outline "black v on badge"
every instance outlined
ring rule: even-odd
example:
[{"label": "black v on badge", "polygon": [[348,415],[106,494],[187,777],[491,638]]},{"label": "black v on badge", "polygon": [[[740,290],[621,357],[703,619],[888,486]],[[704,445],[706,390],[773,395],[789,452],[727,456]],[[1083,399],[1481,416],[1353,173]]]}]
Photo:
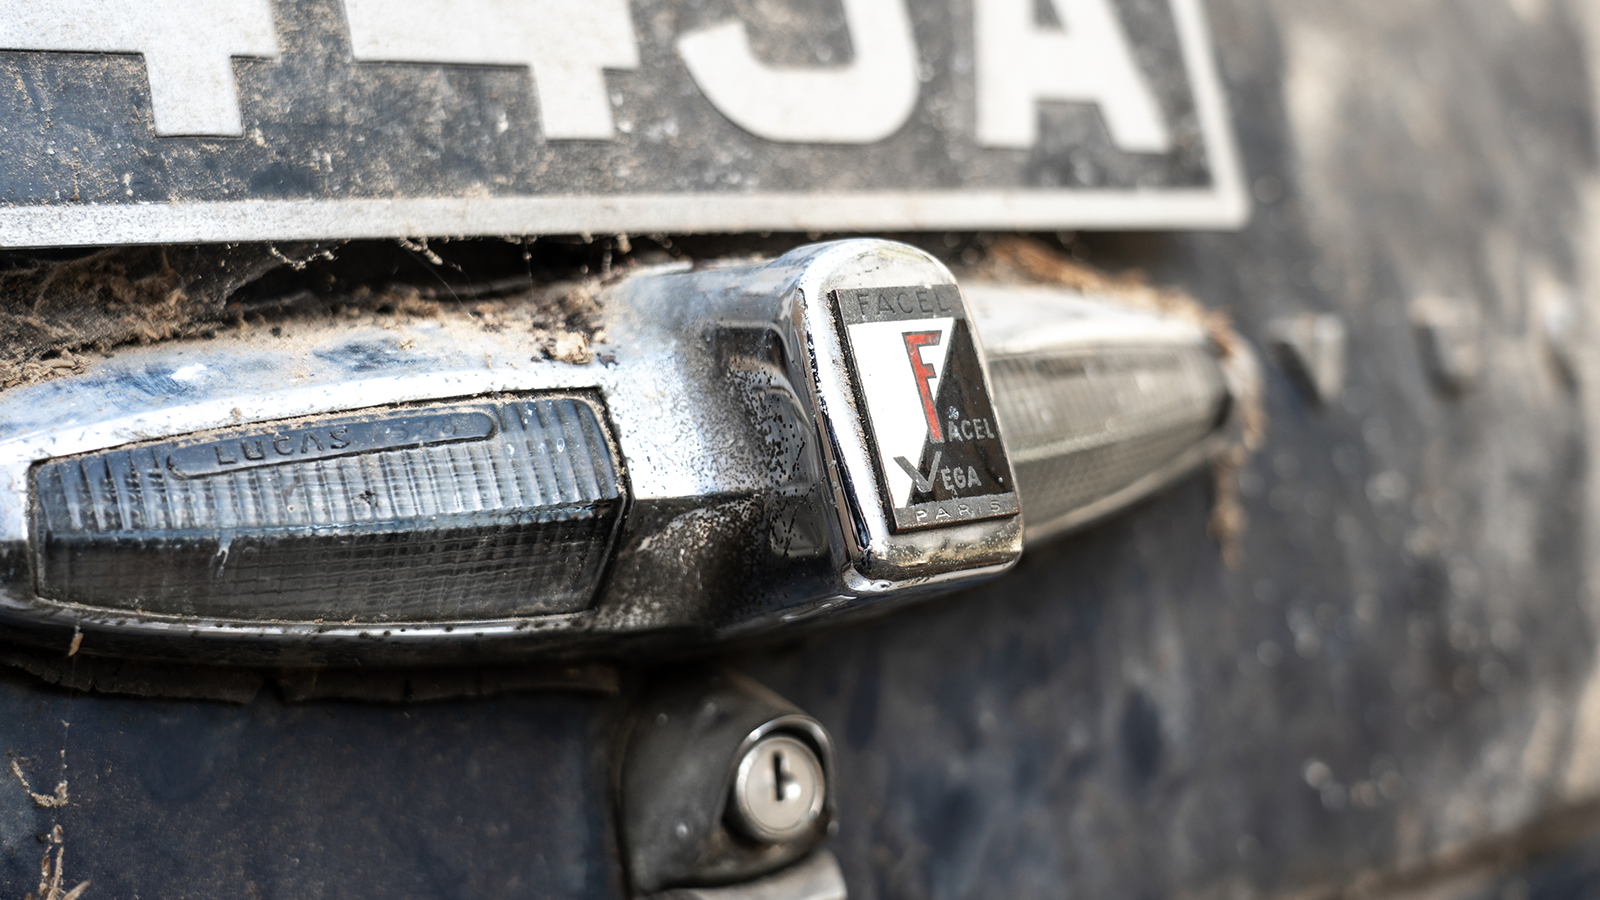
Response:
[{"label": "black v on badge", "polygon": [[841,290],[833,293],[867,431],[870,436],[885,503],[898,532],[1018,514],[1019,505],[976,344],[958,288],[953,285],[916,286]]}]

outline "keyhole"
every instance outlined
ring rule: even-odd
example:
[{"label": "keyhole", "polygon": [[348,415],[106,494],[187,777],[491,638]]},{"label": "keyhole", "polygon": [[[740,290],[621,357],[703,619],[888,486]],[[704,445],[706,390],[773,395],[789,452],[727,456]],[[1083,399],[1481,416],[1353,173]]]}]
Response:
[{"label": "keyhole", "polygon": [[733,787],[734,821],[750,836],[767,843],[792,838],[815,826],[822,813],[827,790],[821,763],[811,749],[795,737],[780,734],[764,736],[740,761]]},{"label": "keyhole", "polygon": [[794,784],[794,778],[786,770],[784,756],[780,751],[772,753],[773,771],[774,799],[778,804],[790,799],[790,786]]}]

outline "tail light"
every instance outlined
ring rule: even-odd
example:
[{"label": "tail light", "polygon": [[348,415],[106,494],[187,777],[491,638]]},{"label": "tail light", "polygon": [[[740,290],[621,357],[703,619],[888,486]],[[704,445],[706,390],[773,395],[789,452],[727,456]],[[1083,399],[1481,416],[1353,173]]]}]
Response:
[{"label": "tail light", "polygon": [[329,614],[373,622],[422,622],[574,612],[588,606],[616,537],[627,497],[610,438],[595,400],[549,395],[490,404],[417,406],[230,429],[184,440],[149,443],[41,463],[32,472],[37,591],[43,597],[90,607],[179,616],[196,615],[245,621],[326,620]]},{"label": "tail light", "polygon": [[1090,522],[1160,487],[1207,459],[1222,439],[1232,399],[1217,350],[1198,323],[1094,300],[1063,289],[969,285],[965,291],[982,323],[999,414],[1018,479],[1029,540],[1036,540]]}]

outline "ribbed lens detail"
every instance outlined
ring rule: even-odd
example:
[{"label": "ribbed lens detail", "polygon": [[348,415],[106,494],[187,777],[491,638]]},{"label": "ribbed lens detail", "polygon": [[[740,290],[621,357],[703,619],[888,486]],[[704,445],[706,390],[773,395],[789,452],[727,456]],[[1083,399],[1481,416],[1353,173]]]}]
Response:
[{"label": "ribbed lens detail", "polygon": [[1021,494],[1024,517],[1030,529],[1047,527],[1125,489],[1181,455],[1214,431],[1228,394],[1219,367],[1210,352],[1197,348],[1079,350],[990,358],[995,401]]},{"label": "ribbed lens detail", "polygon": [[35,557],[38,595],[50,599],[134,611],[256,621],[393,622],[500,618],[576,611],[588,606],[617,533],[626,500],[601,417],[587,398],[546,397],[512,402],[438,405],[272,424],[46,462],[33,468]]}]

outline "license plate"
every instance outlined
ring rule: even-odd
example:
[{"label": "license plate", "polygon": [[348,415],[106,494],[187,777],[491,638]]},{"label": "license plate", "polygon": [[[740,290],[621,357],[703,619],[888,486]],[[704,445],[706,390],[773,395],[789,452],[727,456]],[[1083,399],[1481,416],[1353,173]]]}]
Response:
[{"label": "license plate", "polygon": [[444,235],[964,228],[1237,227],[1248,210],[1200,0],[254,0],[0,0],[0,185],[0,243],[8,246]]}]

